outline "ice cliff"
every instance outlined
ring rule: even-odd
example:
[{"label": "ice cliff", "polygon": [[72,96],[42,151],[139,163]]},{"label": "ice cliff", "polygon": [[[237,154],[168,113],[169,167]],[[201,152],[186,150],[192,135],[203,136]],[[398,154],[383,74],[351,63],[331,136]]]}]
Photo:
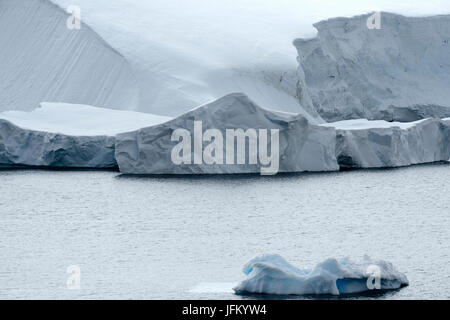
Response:
[{"label": "ice cliff", "polygon": [[36,108],[30,111],[8,111],[0,112],[0,119],[8,120],[18,126],[24,128],[37,131],[54,132],[70,135],[79,136],[96,136],[100,135],[115,136],[116,134],[154,125],[170,120],[173,118],[131,111],[116,110],[85,105],[76,104],[60,103],[43,102]]},{"label": "ice cliff", "polygon": [[310,39],[297,39],[294,43],[298,51],[300,98],[300,103],[306,108],[315,108],[322,117],[329,122],[359,118],[392,120],[409,122],[429,117],[450,117],[450,34],[450,15],[426,17],[406,17],[381,11],[380,29],[368,29],[367,24],[369,14],[348,18],[336,18],[316,23],[317,37]]},{"label": "ice cliff", "polygon": [[246,264],[243,271],[248,277],[233,289],[238,294],[246,294],[250,293],[261,294],[292,295],[312,295],[327,294],[332,295],[359,294],[375,290],[393,290],[409,285],[406,275],[396,270],[391,263],[384,261],[373,261],[366,256],[361,263],[355,263],[347,259],[329,259],[319,264],[312,269],[300,269],[289,264],[285,259],[278,255],[263,255],[253,259]]},{"label": "ice cliff", "polygon": [[102,136],[71,136],[57,133],[53,133],[23,129],[13,124],[6,120],[0,119],[0,166],[4,167],[17,166],[30,166],[92,168],[107,168],[116,166],[116,162],[114,156],[114,137]]},{"label": "ice cliff", "polygon": [[[237,155],[233,155],[230,163],[224,159],[230,149],[225,139],[206,139],[200,136],[199,150],[196,150],[194,141],[197,135],[202,135],[209,129],[216,130],[225,138],[227,129],[240,129],[244,131],[255,129],[255,134],[259,129],[272,130],[279,130],[279,152],[277,172],[328,171],[339,170],[335,156],[335,142],[336,136],[334,128],[328,128],[310,124],[307,119],[300,115],[276,112],[263,109],[258,106],[245,95],[237,93],[228,95],[211,103],[197,108],[168,122],[131,132],[116,135],[116,158],[121,172],[127,174],[192,174],[261,173],[265,170],[262,161],[250,162],[249,149],[249,139],[244,138],[245,148],[241,153],[244,157],[244,163],[238,164]],[[178,137],[173,141],[173,132],[178,129],[186,130],[189,138],[187,150],[183,150],[183,157],[187,156],[188,162],[178,163],[174,162],[172,153],[178,142]],[[220,160],[209,163],[205,161],[206,146],[213,142],[217,143],[216,154],[220,152]],[[200,132],[196,132],[194,121],[201,122]],[[272,150],[272,156],[274,148],[273,140],[265,136]],[[232,142],[231,148],[239,153],[238,147]],[[200,159],[199,163],[195,161],[196,157]],[[259,143],[263,138],[259,136]]]},{"label": "ice cliff", "polygon": [[[402,166],[450,160],[450,119],[427,119],[409,123],[374,121],[362,119],[315,125],[300,115],[267,110],[261,108],[243,94],[236,93],[199,107],[174,119],[143,113],[115,110],[90,106],[59,103],[42,103],[40,107],[28,112],[22,111],[8,111],[0,113],[0,166],[23,165],[57,167],[81,167],[104,168],[118,165],[123,174],[177,174],[268,173],[268,169],[276,167],[276,172],[333,171],[343,168],[374,168]],[[175,153],[188,161],[184,163],[173,161],[174,150],[181,140],[180,135],[173,139],[174,133],[180,129],[185,131],[189,140],[186,149]],[[231,147],[227,144],[227,130],[233,130],[235,134],[242,133],[244,147],[240,150],[238,145],[239,135],[233,136]],[[253,137],[259,152],[255,157],[256,162],[251,162],[250,142]],[[264,153],[269,162],[262,162],[260,141],[267,145]],[[220,137],[206,135],[211,129],[220,133]],[[278,130],[275,149],[272,130]],[[229,150],[233,151],[232,162],[227,160]],[[200,140],[199,149],[194,146],[198,136]],[[202,123],[198,130],[195,123]],[[278,150],[276,159],[273,150]]]},{"label": "ice cliff", "polygon": [[135,79],[128,62],[92,30],[83,23],[80,30],[68,30],[66,23],[69,16],[59,7],[46,0],[1,0],[0,5],[0,111],[9,110],[31,110],[43,101],[58,101],[126,109],[137,109],[139,97]]},{"label": "ice cliff", "polygon": [[[200,130],[217,129],[222,132],[229,128],[239,128],[245,130],[252,128],[279,129],[279,172],[326,171],[338,170],[340,168],[375,168],[408,166],[408,165],[446,161],[450,160],[450,120],[427,119],[409,123],[378,121],[369,121],[365,119],[351,120],[312,126],[305,118],[298,115],[269,111],[261,108],[242,94],[232,94],[209,104],[205,105],[172,120],[161,124],[131,132],[118,134],[116,140],[116,158],[122,173],[135,174],[170,174],[241,173],[260,172],[262,165],[234,164],[206,164],[201,161],[197,164],[193,161],[195,157],[194,142],[195,130],[194,121],[201,121],[203,126]],[[185,129],[189,132],[188,164],[173,163],[171,150],[179,143],[171,139],[174,131],[181,128]],[[211,140],[205,141],[200,137],[201,147],[199,151],[200,155]],[[220,153],[225,156],[227,144],[221,141]],[[250,146],[246,145],[245,153],[248,158]],[[324,128],[332,129],[328,131],[320,130]]]},{"label": "ice cliff", "polygon": [[360,119],[343,121],[323,125],[335,127],[337,133],[336,150],[336,156],[341,168],[375,168],[409,166],[408,165],[446,161],[450,160],[450,121],[437,119],[427,119],[409,123],[400,123],[381,121],[369,121]]},{"label": "ice cliff", "polygon": [[140,113],[99,108],[83,105],[75,105],[56,103],[42,103],[39,107],[30,112],[18,111],[11,111],[0,113],[0,166],[4,167],[19,166],[27,166],[93,168],[108,168],[117,166],[114,154],[115,148],[115,134],[125,131],[132,130],[166,121],[170,119],[163,117]]}]

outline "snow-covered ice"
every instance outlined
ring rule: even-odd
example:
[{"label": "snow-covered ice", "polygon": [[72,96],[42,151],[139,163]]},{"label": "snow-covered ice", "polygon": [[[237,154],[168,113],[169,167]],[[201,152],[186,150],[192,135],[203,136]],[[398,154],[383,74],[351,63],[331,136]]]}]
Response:
[{"label": "snow-covered ice", "polygon": [[[306,40],[298,38],[315,35],[312,22],[327,18],[331,7],[335,14],[347,16],[374,8],[363,7],[365,2],[345,0],[339,6],[328,0],[321,7],[302,0],[295,3],[245,0],[225,2],[158,0],[147,2],[135,0],[52,0],[2,0],[0,4],[0,110],[3,162],[28,165],[109,166],[117,161],[109,152],[117,146],[115,155],[123,173],[239,173],[260,171],[258,165],[220,166],[177,166],[170,161],[170,130],[189,124],[197,117],[210,127],[274,128],[280,130],[280,171],[328,171],[346,167],[358,168],[389,167],[448,160],[450,156],[449,120],[425,119],[449,117],[450,54],[450,15],[414,18],[381,12],[381,30],[367,30],[367,15],[325,20],[316,24],[317,36]],[[424,5],[393,5],[390,1],[379,0],[380,8],[407,14],[436,14],[445,9],[442,3],[431,1]],[[107,156],[91,161],[92,155],[67,160],[75,151],[82,136],[84,143],[90,139]],[[69,30],[66,25],[68,14],[63,10],[69,5],[80,5],[83,25],[80,30]],[[362,120],[344,121],[323,125],[323,121],[361,118],[398,120],[406,123]],[[55,151],[68,152],[63,161],[53,159]],[[95,108],[90,105],[114,109],[141,111],[149,114]],[[153,114],[165,114],[171,117],[160,117]],[[57,100],[62,103],[40,103]],[[55,134],[59,139],[46,139]]]},{"label": "snow-covered ice", "polygon": [[159,116],[146,113],[108,109],[86,105],[44,102],[40,103],[38,107],[30,111],[8,111],[0,112],[0,119],[4,119],[9,121],[20,127],[26,129],[80,136],[87,136],[104,135],[113,136],[122,132],[132,131],[137,129],[162,123],[170,120],[170,117]]},{"label": "snow-covered ice", "polygon": [[114,137],[108,136],[75,136],[25,129],[19,127],[6,120],[0,119],[0,167],[21,166],[36,166],[74,168],[108,168],[117,166],[114,156],[115,141]]},{"label": "snow-covered ice", "polygon": [[248,277],[233,289],[239,294],[253,293],[258,294],[297,295],[312,295],[327,294],[331,295],[354,294],[359,294],[374,290],[389,290],[398,289],[409,284],[406,275],[396,270],[391,263],[384,261],[374,261],[366,256],[362,262],[356,263],[348,259],[338,259],[330,258],[319,264],[312,269],[300,269],[288,263],[285,259],[278,255],[263,255],[253,259],[246,264],[242,272]]},{"label": "snow-covered ice", "polygon": [[350,120],[345,120],[334,122],[321,124],[321,126],[332,127],[342,130],[350,130],[373,129],[377,128],[382,129],[386,129],[394,127],[397,127],[401,129],[407,129],[412,127],[424,121],[426,119],[419,120],[412,122],[390,122],[383,120],[354,119]]},{"label": "snow-covered ice", "polygon": [[426,17],[407,17],[381,11],[380,29],[368,29],[367,23],[370,13],[350,18],[334,18],[314,24],[318,32],[316,38],[304,39],[297,39],[294,43],[298,50],[300,66],[298,72],[301,89],[300,102],[306,109],[315,108],[326,121],[335,121],[358,118],[412,121],[431,116],[446,117],[450,115],[450,40],[450,15],[445,15]]},{"label": "snow-covered ice", "polygon": [[450,158],[450,128],[448,120],[428,119],[407,123],[379,121],[368,121],[364,119],[357,119],[325,124],[323,126],[336,128],[337,135],[336,156],[341,167],[346,168],[374,168],[406,166],[410,165],[446,161]]},{"label": "snow-covered ice", "polygon": [[24,165],[29,166],[64,167],[95,168],[108,168],[117,166],[114,154],[115,146],[115,134],[165,122],[171,118],[136,112],[122,111],[83,105],[75,105],[59,103],[42,103],[39,107],[29,112],[23,111],[8,111],[0,113],[0,166]]},{"label": "snow-covered ice", "polygon": [[61,8],[46,0],[1,0],[0,5],[0,111],[9,110],[31,110],[43,101],[57,101],[86,104],[114,108],[134,110],[138,107],[139,94],[135,78],[128,61],[101,38],[84,23],[80,30],[69,30],[66,25],[68,16]]},{"label": "snow-covered ice", "polygon": [[[261,108],[242,93],[234,93],[226,96],[213,102],[197,108],[168,122],[132,132],[117,134],[116,139],[116,158],[121,172],[127,174],[217,174],[240,173],[258,173],[264,171],[262,163],[250,164],[248,161],[242,164],[224,162],[211,164],[199,163],[173,163],[172,152],[179,142],[171,139],[174,131],[178,129],[186,129],[192,138],[196,136],[194,121],[202,121],[203,130],[214,129],[218,130],[225,136],[226,129],[241,130],[254,129],[279,130],[279,165],[278,172],[329,171],[335,171],[339,169],[335,155],[336,136],[335,129],[311,124],[301,115],[266,110]],[[191,145],[195,138],[188,141],[189,149],[188,153],[189,159],[196,158],[196,150]],[[219,148],[226,154],[224,142]],[[244,153],[248,156],[248,142]],[[204,147],[208,144],[200,140]]]}]

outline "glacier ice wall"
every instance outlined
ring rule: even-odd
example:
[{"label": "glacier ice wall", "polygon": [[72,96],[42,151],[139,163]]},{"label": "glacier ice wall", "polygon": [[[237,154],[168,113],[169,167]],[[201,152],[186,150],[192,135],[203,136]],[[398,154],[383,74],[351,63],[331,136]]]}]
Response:
[{"label": "glacier ice wall", "polygon": [[[361,263],[355,263],[347,259],[328,259],[311,269],[300,269],[288,263],[285,259],[278,255],[262,255],[251,260],[245,265],[243,271],[248,277],[233,289],[238,294],[254,293],[261,294],[294,295],[302,295],[325,294],[335,295],[364,293],[375,289],[384,290],[398,289],[409,284],[406,275],[396,270],[391,263],[384,261],[374,261],[367,257]],[[375,277],[379,278],[379,286],[375,282]]]},{"label": "glacier ice wall", "polygon": [[300,89],[300,103],[308,108],[315,108],[323,118],[329,122],[356,118],[379,119],[402,121],[412,121],[434,116],[443,118],[450,116],[450,23],[450,15],[414,18],[383,12],[381,12],[381,29],[369,29],[366,24],[370,14],[347,18],[336,18],[320,22],[314,25],[318,32],[317,37],[310,39],[298,39],[293,42],[298,51]]},{"label": "glacier ice wall", "polygon": [[[181,128],[187,129],[193,138],[194,121],[203,121],[203,130],[212,129],[236,129],[263,128],[280,130],[280,172],[325,171],[332,171],[341,168],[373,168],[396,167],[445,161],[450,160],[450,121],[430,118],[409,123],[378,121],[369,121],[365,119],[351,120],[319,125],[313,125],[299,115],[275,112],[262,109],[242,94],[231,94],[212,103],[203,106],[165,123],[131,132],[116,135],[116,158],[121,172],[129,174],[184,174],[245,173],[260,172],[261,167],[257,165],[237,165],[173,164],[171,157],[171,151],[178,142],[171,141],[171,136],[174,130]],[[318,128],[328,128],[332,131],[323,131]],[[195,153],[192,146],[189,152]]]},{"label": "glacier ice wall", "polygon": [[[332,171],[342,168],[369,168],[394,167],[450,160],[450,119],[429,119],[408,123],[373,121],[362,119],[315,125],[311,124],[300,115],[270,111],[261,108],[242,94],[232,94],[223,98],[193,110],[175,119],[136,112],[114,110],[89,106],[58,103],[42,103],[40,107],[30,112],[18,111],[8,111],[0,113],[0,166],[22,165],[56,167],[81,167],[104,168],[115,166],[117,161],[123,174],[167,174],[240,173],[261,172],[261,165],[224,165],[174,165],[170,154],[177,142],[171,141],[171,135],[175,129],[186,128],[193,137],[193,121],[202,121],[203,131],[212,128],[221,130],[230,129],[279,129],[280,159],[279,172]],[[248,157],[248,143],[245,152]]]},{"label": "glacier ice wall", "polygon": [[114,156],[114,137],[106,136],[72,136],[56,133],[36,131],[21,128],[4,119],[0,119],[0,164],[2,167],[9,166],[34,166],[57,167],[90,168],[105,168],[116,167],[116,162]]},{"label": "glacier ice wall", "polygon": [[41,101],[57,101],[127,109],[135,109],[139,103],[139,97],[134,76],[127,61],[84,23],[80,30],[68,30],[66,23],[69,16],[59,7],[46,0],[1,0],[0,8],[0,110],[29,110],[36,107]]},{"label": "glacier ice wall", "polygon": [[170,118],[129,111],[115,110],[84,105],[78,105],[63,103],[41,103],[39,107],[31,111],[8,111],[0,112],[0,166],[35,166],[58,167],[101,168],[117,167],[114,155],[115,143],[114,137],[117,133],[134,130],[168,121]]},{"label": "glacier ice wall", "polygon": [[[409,166],[408,165],[447,161],[450,159],[449,147],[450,149],[449,121],[437,119],[426,119],[415,122],[402,124],[388,123],[378,127],[369,121],[366,122],[366,128],[345,128],[347,122],[353,121],[343,121],[338,124],[334,124],[337,134],[336,156],[341,168],[375,168]],[[327,126],[333,126],[333,124],[327,124]]]},{"label": "glacier ice wall", "polygon": [[[332,171],[339,170],[335,156],[336,134],[334,128],[328,128],[310,124],[307,119],[300,115],[268,111],[259,107],[244,94],[237,93],[226,96],[211,103],[197,108],[168,122],[132,132],[117,134],[116,139],[116,158],[121,172],[127,174],[216,174],[239,173],[261,173],[261,163],[252,164],[248,161],[244,164],[176,164],[172,161],[171,154],[173,149],[178,143],[171,140],[172,134],[176,129],[185,129],[194,137],[194,121],[202,121],[203,130],[212,129],[217,129],[224,135],[225,129],[279,129],[279,172],[325,171]],[[191,146],[192,158],[195,158],[195,149]],[[222,154],[226,154],[224,141]],[[247,143],[245,154],[249,155]],[[204,148],[207,143],[202,142]]]}]

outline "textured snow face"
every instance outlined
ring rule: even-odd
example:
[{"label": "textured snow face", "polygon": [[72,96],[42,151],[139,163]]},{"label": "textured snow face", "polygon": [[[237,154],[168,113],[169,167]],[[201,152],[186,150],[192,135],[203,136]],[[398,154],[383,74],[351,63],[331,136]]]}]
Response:
[{"label": "textured snow face", "polygon": [[317,37],[309,40],[299,39],[294,42],[298,52],[300,86],[301,90],[300,103],[306,107],[315,108],[326,121],[335,121],[358,118],[395,120],[400,121],[412,121],[431,116],[448,117],[450,110],[450,59],[450,16],[442,16],[411,18],[383,12],[381,16],[381,29],[367,29],[368,14],[351,18],[336,18],[314,24],[318,31]]},{"label": "textured snow face", "polygon": [[114,137],[100,136],[72,136],[54,133],[29,130],[20,128],[6,120],[0,119],[0,166],[14,166],[18,165],[35,166],[58,167],[95,168],[107,168],[116,166],[116,162],[114,156]]},{"label": "textured snow face", "polygon": [[95,136],[102,135],[113,136],[119,133],[124,132],[131,131],[165,122],[172,118],[143,113],[128,111],[122,111],[96,107],[85,105],[81,105],[62,103],[47,103],[41,103],[39,107],[29,112],[23,111],[10,111],[0,112],[0,119],[4,119],[9,121],[22,128],[38,131],[42,131],[77,136]]},{"label": "textured snow face", "polygon": [[[382,127],[383,122],[376,121],[376,124],[370,126],[365,120],[360,128],[354,128],[350,129],[343,124],[348,121],[346,121],[337,124],[337,138],[336,156],[341,167],[346,168],[373,168],[406,166],[415,164],[428,163],[442,161],[447,161],[450,157],[449,149],[450,145],[449,122],[447,121],[435,119],[426,119],[428,120],[419,121],[398,126],[392,123],[390,127]],[[338,129],[340,127],[345,129]]]},{"label": "textured snow face", "polygon": [[125,57],[132,67],[139,89],[139,105],[136,111],[173,116],[177,116],[205,103],[215,100],[233,92],[243,92],[262,107],[290,112],[300,113],[312,122],[323,122],[314,109],[304,110],[299,104],[297,95],[296,52],[292,44],[298,29],[294,26],[305,25],[308,29],[312,28],[292,12],[292,3],[270,2],[259,0],[204,1],[200,0],[154,0],[150,1],[132,0],[53,0],[64,8],[71,4],[79,5],[82,11],[82,19],[113,47]]},{"label": "textured snow face", "polygon": [[378,120],[356,119],[351,120],[345,120],[336,122],[321,124],[321,126],[332,127],[343,130],[348,130],[369,129],[378,128],[383,129],[383,128],[387,129],[395,127],[398,127],[402,129],[407,129],[412,127],[425,120],[420,120],[413,122],[390,122],[383,120]]},{"label": "textured snow face", "polygon": [[71,103],[80,103],[126,109],[136,109],[139,103],[139,97],[134,76],[127,61],[87,26],[83,24],[80,30],[68,30],[66,23],[68,16],[62,9],[46,0],[1,0],[0,5],[0,111],[9,110],[30,110],[43,101],[61,101]]},{"label": "textured snow face", "polygon": [[409,284],[406,275],[396,270],[391,263],[384,261],[373,261],[367,257],[360,263],[355,263],[347,259],[329,259],[319,264],[312,269],[300,269],[293,266],[279,255],[262,255],[251,260],[244,267],[243,272],[247,275],[247,279],[243,281],[234,289],[237,294],[253,293],[262,294],[295,295],[328,294],[337,295],[362,293],[377,289],[386,290],[398,289]]},{"label": "textured snow face", "polygon": [[[168,122],[162,124],[132,132],[116,135],[116,158],[121,172],[127,174],[211,174],[234,173],[261,173],[261,164],[207,164],[175,164],[172,160],[172,152],[179,141],[172,141],[172,134],[178,129],[185,129],[194,138],[194,121],[201,121],[203,131],[210,129],[217,129],[225,136],[226,129],[256,129],[279,130],[279,172],[328,171],[338,170],[335,154],[336,136],[335,129],[311,125],[306,119],[299,115],[267,111],[259,107],[242,94],[231,94],[209,104],[202,106]],[[191,147],[189,153],[191,159],[195,158],[195,148]],[[224,141],[223,155],[226,154]],[[245,147],[248,156],[248,143]],[[209,143],[203,142],[203,148]]]},{"label": "textured snow face", "polygon": [[312,123],[321,121],[312,105],[300,106],[298,102],[301,93],[296,74],[296,51],[292,44],[292,40],[299,37],[312,36],[316,33],[312,26],[314,22],[329,18],[331,13],[336,16],[351,16],[372,10],[383,10],[418,15],[442,13],[450,8],[450,4],[440,0],[418,1],[362,0],[323,0],[319,1],[303,0],[153,0],[149,1],[135,0],[52,0],[64,8],[71,4],[79,5],[82,11],[82,19],[128,60],[133,68],[140,91],[139,111],[172,116],[177,116],[195,107],[233,92],[242,92],[262,107],[290,112],[301,113]]}]

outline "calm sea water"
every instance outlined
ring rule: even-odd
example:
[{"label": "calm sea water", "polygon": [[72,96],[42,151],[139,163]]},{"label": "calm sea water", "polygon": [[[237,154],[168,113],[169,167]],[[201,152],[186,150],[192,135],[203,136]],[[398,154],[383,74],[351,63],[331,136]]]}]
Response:
[{"label": "calm sea water", "polygon": [[[22,170],[0,171],[0,298],[45,299],[111,298],[136,299],[243,299],[229,291],[230,284],[244,278],[240,268],[250,259],[262,253],[279,253],[297,267],[311,267],[329,257],[349,257],[358,261],[365,255],[390,261],[400,270],[406,273],[410,281],[410,287],[375,298],[382,299],[419,298],[430,299],[450,297],[450,166],[445,164],[386,170],[375,170],[317,174],[282,175],[274,177],[245,176],[179,177],[127,177],[115,172]],[[75,264],[81,268],[81,290],[66,289],[67,267]]]}]

